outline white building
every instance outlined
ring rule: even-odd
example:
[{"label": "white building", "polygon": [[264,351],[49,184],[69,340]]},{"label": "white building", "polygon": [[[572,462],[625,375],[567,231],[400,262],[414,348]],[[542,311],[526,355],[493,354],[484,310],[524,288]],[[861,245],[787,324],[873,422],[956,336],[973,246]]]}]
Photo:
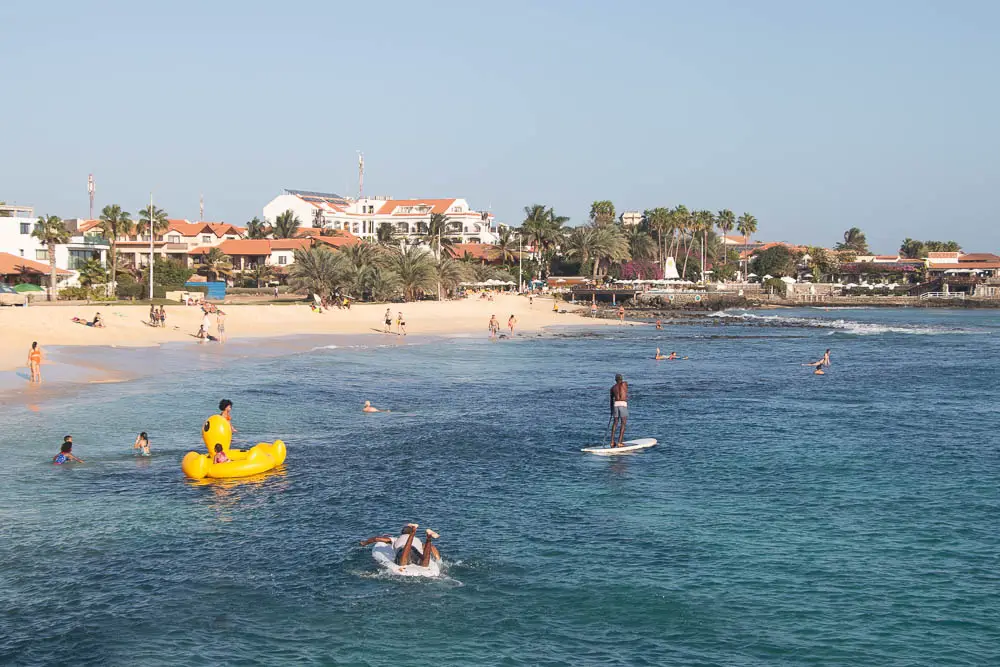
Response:
[{"label": "white building", "polygon": [[[0,205],[0,252],[5,252],[15,256],[48,264],[49,260],[48,248],[39,240],[31,235],[38,220],[33,207],[27,206]],[[74,286],[79,284],[76,271],[90,259],[97,259],[104,265],[107,259],[108,242],[98,236],[87,234],[77,228],[75,220],[67,220],[63,222],[70,235],[70,243],[57,245],[55,255],[57,268],[73,271],[72,275],[60,281],[60,286]]]},{"label": "white building", "polygon": [[620,220],[623,226],[628,227],[632,227],[640,225],[642,222],[644,217],[641,211],[624,211],[620,216]]},{"label": "white building", "polygon": [[272,221],[287,210],[293,211],[303,227],[321,226],[350,233],[369,241],[375,240],[380,226],[391,225],[402,239],[412,239],[419,236],[428,226],[433,214],[446,215],[454,231],[447,236],[461,243],[496,243],[497,235],[493,228],[493,216],[489,214],[473,210],[465,199],[416,199],[396,200],[389,197],[368,197],[355,200],[328,193],[287,189],[263,207],[263,218]]}]

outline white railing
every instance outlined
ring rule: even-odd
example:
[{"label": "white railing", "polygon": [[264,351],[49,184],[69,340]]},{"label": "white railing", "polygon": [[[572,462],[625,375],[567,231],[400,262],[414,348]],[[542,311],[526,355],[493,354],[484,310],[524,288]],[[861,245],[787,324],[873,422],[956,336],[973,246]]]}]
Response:
[{"label": "white railing", "polygon": [[929,292],[919,295],[920,300],[923,300],[935,298],[940,299],[962,299],[966,298],[966,294],[962,292]]}]

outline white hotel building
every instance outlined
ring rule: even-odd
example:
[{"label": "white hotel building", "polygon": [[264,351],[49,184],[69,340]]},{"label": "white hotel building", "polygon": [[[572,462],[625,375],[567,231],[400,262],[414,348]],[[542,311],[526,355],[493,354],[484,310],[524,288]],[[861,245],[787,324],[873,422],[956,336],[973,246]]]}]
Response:
[{"label": "white hotel building", "polygon": [[[9,205],[0,205],[0,253],[6,253],[17,258],[40,262],[47,265],[49,261],[48,248],[31,234],[39,218],[31,206]],[[59,280],[60,286],[77,286],[77,270],[91,259],[99,260],[102,264],[106,263],[109,243],[96,232],[89,233],[79,228],[77,220],[64,220],[63,222],[70,235],[69,243],[57,245],[55,255],[57,268],[72,271]]]},{"label": "white hotel building", "polygon": [[300,221],[302,227],[320,226],[349,232],[366,240],[374,240],[381,225],[392,225],[402,239],[413,239],[425,230],[433,214],[444,214],[452,224],[454,231],[447,235],[457,242],[493,244],[498,238],[493,226],[493,215],[472,210],[466,200],[458,198],[450,199],[412,199],[398,200],[387,197],[367,197],[356,200],[329,193],[287,189],[263,207],[263,218],[272,221],[287,210],[293,211]]}]

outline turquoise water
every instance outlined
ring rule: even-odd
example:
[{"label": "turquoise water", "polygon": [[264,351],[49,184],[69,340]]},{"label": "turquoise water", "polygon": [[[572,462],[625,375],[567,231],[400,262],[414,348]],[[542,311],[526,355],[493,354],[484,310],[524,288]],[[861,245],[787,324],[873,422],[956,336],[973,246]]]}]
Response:
[{"label": "turquoise water", "polygon": [[[298,339],[265,356],[260,342],[217,348],[114,351],[117,364],[153,374],[122,385],[95,385],[26,405],[11,402],[0,417],[0,609],[0,663],[114,665],[294,664],[517,665],[1000,665],[1000,507],[996,388],[1000,379],[1000,316],[978,311],[806,310],[727,314],[693,324],[557,332],[492,343],[477,336],[446,340]],[[187,450],[200,448],[199,426],[223,396],[235,401],[235,422],[244,441],[286,439],[289,453],[284,472],[245,482],[196,484],[183,480],[178,463]],[[400,579],[380,573],[358,539],[395,531],[408,520],[438,530],[448,575],[440,580]],[[657,437],[662,444],[643,454],[611,460],[576,451],[605,437],[607,389],[618,371],[632,383],[630,435]],[[86,465],[57,467],[47,463],[67,432]],[[154,457],[134,459],[129,447],[139,429],[150,432]],[[800,366],[832,347],[833,367],[821,378]],[[688,361],[654,362],[656,347],[691,357]],[[84,362],[97,363],[106,350],[73,351]],[[363,415],[364,398],[394,413]]]}]

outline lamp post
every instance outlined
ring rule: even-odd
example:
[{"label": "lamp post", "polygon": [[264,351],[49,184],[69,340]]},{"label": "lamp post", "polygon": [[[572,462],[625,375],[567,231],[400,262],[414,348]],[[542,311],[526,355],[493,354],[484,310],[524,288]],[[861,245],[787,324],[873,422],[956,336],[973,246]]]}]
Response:
[{"label": "lamp post", "polygon": [[154,233],[153,206],[153,197],[151,192],[150,195],[150,201],[148,215],[148,220],[150,239],[149,279],[149,298],[151,302],[153,299],[153,277],[154,265],[154,247],[153,243]]},{"label": "lamp post", "polygon": [[523,260],[522,241],[522,237],[520,233],[518,233],[519,247],[519,282],[518,280],[519,287],[519,293],[523,293]]}]

